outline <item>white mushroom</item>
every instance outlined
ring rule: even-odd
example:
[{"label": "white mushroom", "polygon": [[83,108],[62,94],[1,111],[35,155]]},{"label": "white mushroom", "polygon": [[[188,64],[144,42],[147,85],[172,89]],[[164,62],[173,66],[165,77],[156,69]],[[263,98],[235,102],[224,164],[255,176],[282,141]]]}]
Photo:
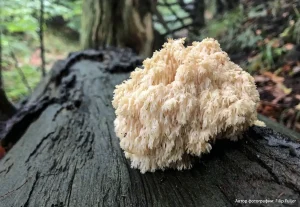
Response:
[{"label": "white mushroom", "polygon": [[221,50],[219,43],[215,39],[208,38],[200,42],[194,42],[190,47],[183,47],[184,39],[168,40],[160,51],[154,52],[153,56],[143,62],[144,69],[138,68],[130,74],[130,78],[117,86],[114,92],[113,106],[116,110],[115,129],[116,134],[120,139],[120,146],[125,151],[125,156],[131,160],[132,167],[137,168],[142,172],[168,168],[186,169],[191,167],[191,155],[200,156],[204,153],[208,153],[212,148],[211,144],[218,138],[223,139],[237,140],[243,132],[257,120],[256,106],[259,101],[259,96],[253,78],[230,60],[227,54]]}]

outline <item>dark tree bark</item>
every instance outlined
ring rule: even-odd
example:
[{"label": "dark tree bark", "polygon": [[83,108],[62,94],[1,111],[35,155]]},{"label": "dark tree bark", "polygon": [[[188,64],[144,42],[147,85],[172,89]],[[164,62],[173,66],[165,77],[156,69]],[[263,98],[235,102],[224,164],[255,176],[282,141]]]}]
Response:
[{"label": "dark tree bark", "polygon": [[3,88],[1,86],[0,91],[0,122],[6,121],[15,114],[16,110],[16,109],[10,101],[9,101]]},{"label": "dark tree bark", "polygon": [[217,14],[220,14],[225,12],[226,11],[233,9],[237,7],[239,3],[239,0],[217,0],[216,4],[217,10]]},{"label": "dark tree bark", "polygon": [[[211,153],[201,158],[191,170],[180,171],[170,170],[142,174],[137,170],[130,168],[130,163],[125,158],[119,146],[119,139],[115,136],[113,123],[115,116],[111,103],[115,85],[120,83],[129,77],[129,73],[119,71],[130,71],[141,61],[127,51],[109,52],[88,51],[74,54],[67,60],[56,63],[52,71],[35,91],[25,107],[19,112],[17,121],[14,122],[24,134],[15,134],[16,130],[8,130],[2,141],[5,146],[21,137],[21,138],[0,162],[0,207],[23,206],[80,206],[195,206],[206,206],[219,207],[238,205],[234,200],[239,199],[278,199],[296,199],[292,206],[299,206],[300,196],[300,159],[298,134],[282,129],[289,132],[289,138],[268,128],[253,127],[244,135],[244,139],[238,142],[220,141],[215,144]],[[281,206],[279,202],[269,206]]]},{"label": "dark tree bark", "polygon": [[92,0],[85,0],[83,4],[82,27],[81,44],[84,49],[93,48],[97,48],[100,46],[110,46],[127,47],[131,48],[136,52],[144,56],[148,56],[152,53],[153,47],[154,33],[152,23],[152,7],[155,1],[149,0],[110,0],[112,1],[100,0],[96,1]]},{"label": "dark tree bark", "polygon": [[194,7],[192,11],[191,10],[191,15],[193,23],[193,26],[191,32],[193,32],[193,34],[198,35],[200,34],[200,30],[205,24],[205,1],[203,0],[198,0],[194,2]]}]

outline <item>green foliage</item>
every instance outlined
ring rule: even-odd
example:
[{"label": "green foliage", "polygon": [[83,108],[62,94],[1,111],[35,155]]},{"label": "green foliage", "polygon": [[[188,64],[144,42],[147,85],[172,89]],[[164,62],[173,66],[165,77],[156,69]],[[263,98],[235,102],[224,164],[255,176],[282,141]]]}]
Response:
[{"label": "green foliage", "polygon": [[274,39],[259,47],[259,53],[251,60],[249,65],[248,68],[249,72],[253,73],[254,72],[258,70],[267,71],[271,69],[275,66],[275,63],[286,51],[287,50],[282,47],[280,47],[276,46],[275,42],[279,40],[278,39]]},{"label": "green foliage", "polygon": [[[259,71],[276,70],[282,61],[282,57],[286,53],[286,49],[282,46],[286,43],[300,44],[300,12],[294,6],[294,12],[283,13],[282,9],[283,5],[282,1],[278,0],[268,2],[259,4],[253,8],[240,7],[232,11],[230,11],[218,18],[208,21],[205,28],[200,32],[202,33],[198,40],[201,40],[206,37],[212,37],[218,40],[221,45],[222,49],[231,54],[235,55],[244,52],[249,55],[248,60],[242,63],[249,72],[253,73]],[[281,15],[289,15],[285,24],[289,25],[282,33],[282,26],[276,31],[269,32],[266,28],[273,28],[273,25],[268,26],[269,18],[276,20]]]},{"label": "green foliage", "polygon": [[236,39],[237,43],[240,47],[241,49],[250,48],[256,45],[258,41],[262,40],[262,37],[258,35],[255,34],[251,28],[247,28],[244,32],[243,30],[240,34],[238,34]]},{"label": "green foliage", "polygon": [[212,37],[218,40],[225,51],[232,53],[245,49],[253,47],[256,47],[257,42],[262,39],[259,35],[256,35],[251,27],[244,30],[240,28],[242,28],[242,24],[246,18],[244,14],[244,10],[242,8],[238,8],[234,10],[226,13],[221,17],[217,19],[212,20],[208,22],[206,28],[203,29],[201,33],[202,33],[198,40],[208,37]]},{"label": "green foliage", "polygon": [[[26,96],[28,94],[28,90],[25,86],[17,70],[6,70],[8,71],[3,71],[3,73],[4,85],[8,98],[14,102],[15,102]],[[26,77],[30,77],[29,81],[28,81],[31,88],[34,88],[40,80],[40,70],[39,72],[37,68],[32,67],[29,65],[25,65],[21,67],[20,67]]]},{"label": "green foliage", "polygon": [[289,26],[281,33],[280,37],[284,38],[286,40],[294,42],[297,44],[300,44],[300,13],[297,8],[294,8],[295,16],[293,20],[291,20]]},{"label": "green foliage", "polygon": [[74,30],[79,32],[80,31],[81,23],[82,4],[82,1],[78,1],[78,0],[71,5],[67,7],[70,8],[71,8],[71,12],[67,13],[65,16],[66,19],[69,20],[68,25],[70,28]]},{"label": "green foliage", "polygon": [[[11,43],[14,39],[19,45],[20,39],[24,42],[24,35],[26,36],[26,40],[33,42],[38,40],[39,20],[40,4],[40,0],[11,0],[7,1],[1,1],[0,5],[2,9],[1,13],[2,23],[1,25],[3,33],[3,45],[4,53],[10,53],[10,49],[17,53],[23,50],[27,50],[27,48],[13,47],[15,48],[8,47],[8,42]],[[81,10],[82,1],[78,0],[74,1],[63,1],[60,3],[54,3],[58,1],[52,0],[44,0],[44,12],[46,20],[54,16],[63,16],[65,20],[69,22],[69,26],[74,29],[79,30]],[[22,46],[26,47],[23,43]]]},{"label": "green foliage", "polygon": [[241,8],[238,8],[234,10],[226,13],[220,17],[212,20],[208,22],[206,27],[203,32],[207,35],[211,36],[212,37],[217,37],[223,35],[226,31],[235,29],[236,28],[240,25],[243,19],[243,12]]},{"label": "green foliage", "polygon": [[[40,79],[40,72],[37,68],[31,67],[27,64],[33,48],[39,47],[39,38],[38,34],[39,30],[40,0],[10,0],[6,1],[0,1],[1,15],[1,23],[0,27],[2,34],[1,34],[2,56],[3,54],[2,60],[4,85],[8,95],[13,101],[18,100],[20,96],[25,96],[28,92],[15,68],[15,62],[11,57],[11,53],[13,52],[20,62],[21,59],[22,64],[19,64],[31,86],[35,86]],[[46,21],[55,16],[61,16],[68,22],[68,26],[73,29],[79,32],[82,0],[65,0],[61,1],[53,0],[44,0],[44,16]],[[46,30],[46,25],[43,25]],[[47,31],[45,35],[47,36]]]},{"label": "green foliage", "polygon": [[33,32],[37,30],[38,28],[38,21],[34,18],[31,16],[24,16],[23,18],[18,16],[13,19],[13,21],[8,22],[4,22],[3,26],[6,27],[6,28],[9,33],[26,32]]},{"label": "green foliage", "polygon": [[263,17],[267,16],[267,11],[265,7],[265,5],[261,4],[251,9],[248,14],[248,18],[252,18]]}]

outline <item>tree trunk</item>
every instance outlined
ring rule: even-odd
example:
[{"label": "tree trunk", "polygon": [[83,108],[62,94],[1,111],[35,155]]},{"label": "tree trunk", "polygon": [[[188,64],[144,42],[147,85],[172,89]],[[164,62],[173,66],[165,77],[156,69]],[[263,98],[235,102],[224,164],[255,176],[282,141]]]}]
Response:
[{"label": "tree trunk", "polygon": [[1,25],[0,28],[0,122],[6,121],[7,120],[11,117],[12,117],[16,110],[14,106],[10,103],[7,97],[3,87],[2,72],[2,35]]},{"label": "tree trunk", "polygon": [[119,139],[115,136],[113,123],[115,116],[111,103],[115,86],[129,77],[129,73],[123,71],[130,71],[141,61],[128,51],[117,51],[111,50],[106,52],[100,51],[87,51],[73,54],[65,61],[58,62],[51,73],[35,91],[25,107],[17,115],[16,121],[12,124],[19,124],[19,130],[23,130],[24,134],[12,133],[17,131],[12,128],[6,132],[2,144],[6,146],[12,142],[16,142],[17,138],[21,138],[0,162],[0,207],[23,206],[41,206],[45,207],[62,206],[80,207],[85,206],[204,206],[220,207],[238,205],[241,200],[255,200],[264,199],[273,200],[272,206],[281,206],[281,202],[290,202],[294,206],[300,205],[300,159],[298,134],[291,132],[289,138],[268,128],[253,127],[244,135],[244,139],[238,142],[220,141],[215,144],[211,153],[201,158],[192,169],[183,171],[169,170],[152,173],[141,174],[138,170],[130,168],[130,163],[125,158],[119,146]]},{"label": "tree trunk", "polygon": [[154,33],[152,23],[152,13],[151,9],[154,2],[151,0],[121,0],[123,1],[115,0],[108,1],[104,0],[85,0],[83,4],[82,29],[81,44],[84,49],[91,48],[97,48],[100,46],[110,46],[127,47],[132,48],[135,52],[144,56],[148,56],[152,53],[153,47]]},{"label": "tree trunk", "polygon": [[220,14],[233,9],[237,7],[239,3],[239,0],[217,0],[216,4],[217,10],[217,14]]},{"label": "tree trunk", "polygon": [[195,1],[194,5],[194,9],[192,10],[191,17],[192,17],[193,25],[191,32],[195,35],[199,36],[200,34],[200,30],[205,24],[205,1],[203,0],[199,0],[201,1]]},{"label": "tree trunk", "polygon": [[12,104],[8,99],[4,90],[1,86],[0,89],[0,122],[6,121],[11,117],[13,116],[16,111],[15,107]]}]

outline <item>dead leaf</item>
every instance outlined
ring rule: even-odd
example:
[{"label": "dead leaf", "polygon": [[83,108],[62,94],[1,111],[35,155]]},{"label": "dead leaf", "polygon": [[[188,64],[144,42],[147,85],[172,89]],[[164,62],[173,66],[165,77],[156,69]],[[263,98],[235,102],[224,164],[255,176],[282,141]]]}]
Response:
[{"label": "dead leaf", "polygon": [[265,45],[266,44],[270,42],[270,39],[269,38],[265,38],[264,41]]},{"label": "dead leaf", "polygon": [[281,110],[279,106],[276,104],[271,103],[266,101],[261,101],[258,106],[257,111],[262,114],[272,119],[276,120],[276,119],[279,115],[280,110]]},{"label": "dead leaf", "polygon": [[288,43],[284,45],[284,48],[287,50],[292,50],[294,48],[294,44],[290,43]]},{"label": "dead leaf", "polygon": [[282,14],[283,19],[284,18],[288,16],[289,14],[289,12],[285,12],[283,13]]},{"label": "dead leaf", "polygon": [[289,72],[291,69],[291,65],[287,64],[285,64],[282,68],[284,72]]},{"label": "dead leaf", "polygon": [[273,82],[278,83],[282,83],[284,80],[284,78],[276,75],[273,73],[266,71],[268,72],[264,72],[263,75],[269,77]]},{"label": "dead leaf", "polygon": [[283,91],[285,95],[289,95],[292,91],[292,88],[287,88],[284,84],[280,83],[276,85],[278,86],[277,87]]},{"label": "dead leaf", "polygon": [[256,30],[256,35],[259,35],[263,32],[259,29]]},{"label": "dead leaf", "polygon": [[295,130],[296,131],[300,132],[300,123],[296,122],[295,122],[294,126]]},{"label": "dead leaf", "polygon": [[295,66],[297,67],[294,67],[292,71],[293,71],[293,75],[296,75],[300,73],[300,67],[299,66]]},{"label": "dead leaf", "polygon": [[293,98],[294,97],[285,97],[284,100],[285,105],[286,104],[290,104],[292,102]]},{"label": "dead leaf", "polygon": [[263,46],[265,44],[264,41],[265,40],[261,40],[257,42],[257,46]]},{"label": "dead leaf", "polygon": [[280,39],[276,39],[272,41],[272,47],[274,48],[276,48],[280,47]]},{"label": "dead leaf", "polygon": [[1,146],[0,147],[0,160],[3,158],[6,153],[5,149]]},{"label": "dead leaf", "polygon": [[255,75],[254,78],[255,82],[258,83],[264,83],[270,80],[271,79],[265,76],[259,75]]},{"label": "dead leaf", "polygon": [[272,104],[276,104],[281,100],[284,98],[285,98],[286,95],[284,94],[281,95],[276,97],[272,102]]}]

